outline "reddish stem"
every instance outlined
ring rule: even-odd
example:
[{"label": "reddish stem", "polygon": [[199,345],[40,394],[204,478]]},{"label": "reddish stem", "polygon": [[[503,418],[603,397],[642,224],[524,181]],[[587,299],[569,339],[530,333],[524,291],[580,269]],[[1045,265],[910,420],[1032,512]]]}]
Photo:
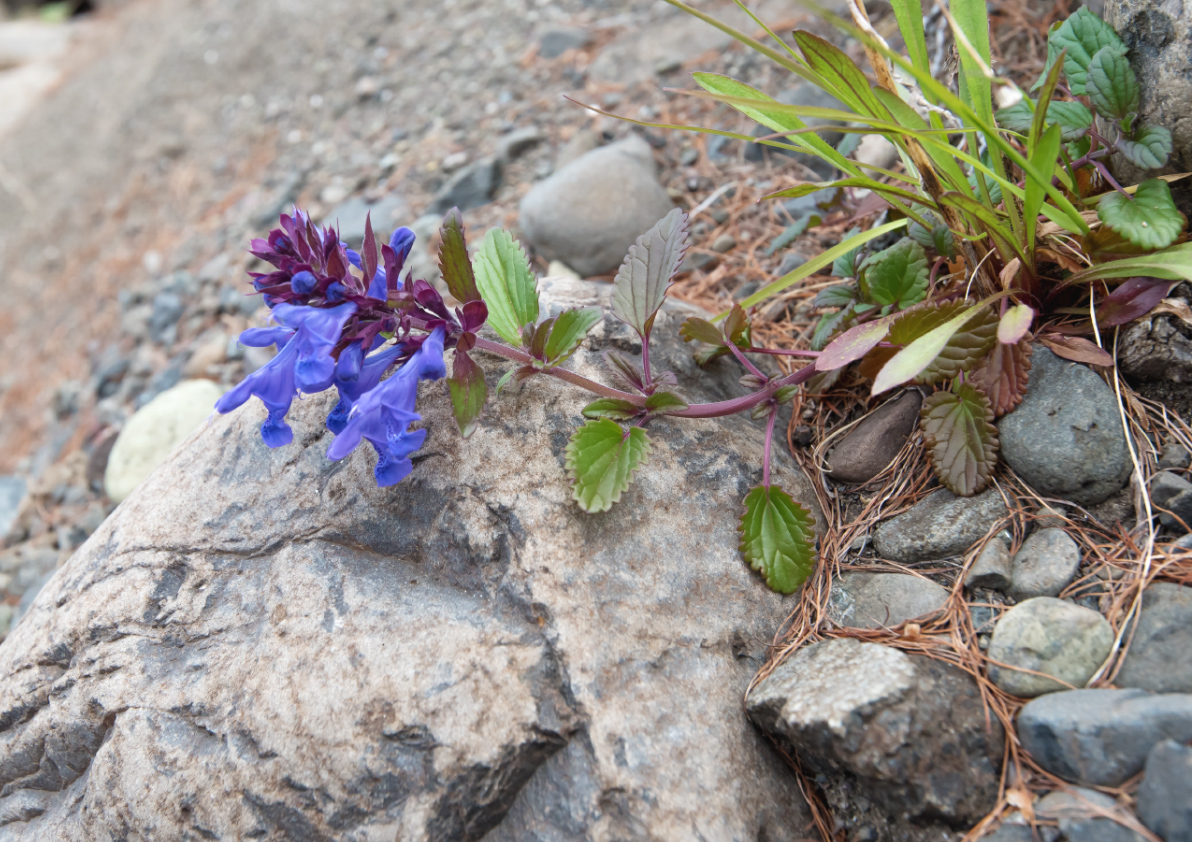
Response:
[{"label": "reddish stem", "polygon": [[771,448],[774,429],[777,416],[777,406],[774,406],[770,412],[766,430],[763,459],[764,460],[763,473],[763,485],[768,488],[770,484]]}]

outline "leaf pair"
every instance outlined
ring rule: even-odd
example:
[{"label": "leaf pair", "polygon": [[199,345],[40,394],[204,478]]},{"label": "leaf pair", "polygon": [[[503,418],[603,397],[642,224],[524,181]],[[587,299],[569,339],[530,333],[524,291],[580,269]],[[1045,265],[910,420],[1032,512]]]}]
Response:
[{"label": "leaf pair", "polygon": [[689,317],[680,327],[680,334],[685,342],[696,342],[698,346],[694,356],[697,363],[703,365],[720,356],[730,353],[729,342],[742,350],[752,348],[751,327],[747,312],[738,304],[734,304],[725,320],[723,326],[719,327],[708,321],[697,317]]}]

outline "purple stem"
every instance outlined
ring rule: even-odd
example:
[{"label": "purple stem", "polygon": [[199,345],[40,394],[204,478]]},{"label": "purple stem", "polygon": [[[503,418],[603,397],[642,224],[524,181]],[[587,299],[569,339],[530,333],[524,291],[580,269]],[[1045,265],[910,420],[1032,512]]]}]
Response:
[{"label": "purple stem", "polygon": [[771,448],[774,429],[777,416],[777,406],[774,406],[770,412],[766,432],[763,457],[764,461],[763,474],[763,485],[768,488],[770,484]]},{"label": "purple stem", "polygon": [[726,337],[726,344],[729,349],[737,359],[748,371],[764,380],[768,378],[747,358],[739,347],[732,341]]},{"label": "purple stem", "polygon": [[1092,164],[1113,188],[1127,198],[1132,200],[1132,198],[1112,176],[1100,161],[1093,161]]},{"label": "purple stem", "polygon": [[642,358],[644,381],[646,391],[653,392],[649,352],[649,333],[642,337]]},{"label": "purple stem", "polygon": [[764,348],[751,348],[743,350],[748,353],[758,353],[771,355],[792,356],[799,356],[813,358],[821,356],[822,352],[807,350],[766,349]]},{"label": "purple stem", "polygon": [[[712,403],[690,405],[686,410],[663,413],[669,417],[700,418],[712,418],[728,416],[750,409],[772,398],[777,391],[785,386],[802,384],[816,374],[815,364],[812,363],[787,376],[773,380],[760,390],[734,399]],[[624,400],[644,408],[646,397],[613,389],[569,370],[560,368],[550,368],[541,372],[603,396]],[[535,361],[530,355],[499,343],[477,337],[475,348],[524,364],[531,364]]]}]

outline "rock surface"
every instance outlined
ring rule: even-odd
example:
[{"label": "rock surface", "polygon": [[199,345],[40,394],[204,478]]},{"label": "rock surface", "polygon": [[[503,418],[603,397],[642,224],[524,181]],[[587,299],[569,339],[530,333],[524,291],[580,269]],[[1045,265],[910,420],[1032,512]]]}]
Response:
[{"label": "rock surface", "polygon": [[636,134],[625,140],[587,153],[533,187],[520,204],[520,224],[528,242],[546,258],[560,260],[584,276],[614,273],[620,265],[630,245],[673,208],[672,202],[658,182],[650,146]]},{"label": "rock surface", "polygon": [[1175,692],[1192,693],[1192,588],[1166,583],[1153,583],[1144,591],[1140,617],[1123,664],[1114,682],[1121,687],[1136,688],[1162,693]]},{"label": "rock surface", "polygon": [[1113,631],[1107,620],[1096,611],[1049,597],[1036,597],[1014,606],[999,619],[994,629],[988,652],[990,659],[1006,666],[990,663],[989,678],[1004,691],[1022,697],[1031,697],[1066,689],[1068,685],[1078,688],[1083,687],[1110,654],[1113,641]]},{"label": "rock surface", "polygon": [[947,490],[937,491],[915,504],[910,510],[878,525],[874,535],[875,548],[882,557],[905,563],[938,559],[963,554],[971,545],[984,536],[997,521],[1008,516],[1005,501],[995,488],[970,498],[957,497]]},{"label": "rock surface", "polygon": [[1143,769],[1148,753],[1160,740],[1171,739],[1182,742],[1192,739],[1192,695],[1180,694],[1151,695],[1139,690],[1090,689],[1053,693],[1031,701],[1020,712],[1017,725],[1018,736],[1023,746],[1044,769],[1074,783],[1093,786],[1118,786]]},{"label": "rock surface", "polygon": [[[741,697],[789,607],[739,559],[735,503],[760,476],[761,427],[746,420],[657,425],[654,451],[633,487],[610,513],[589,517],[575,508],[564,471],[564,446],[586,399],[560,383],[530,381],[505,395],[467,443],[457,436],[442,383],[427,384],[420,407],[431,431],[410,479],[388,490],[374,487],[372,454],[359,451],[342,463],[327,462],[324,418],[335,397],[325,394],[294,403],[295,445],[270,451],[256,434],[264,409],[254,404],[212,422],[147,480],[49,582],[20,626],[0,647],[0,815],[29,821],[7,827],[24,839],[105,840],[135,831],[146,838],[479,839],[761,838],[794,841],[814,833],[793,774],[741,713]],[[696,370],[668,308],[655,327],[657,364],[678,372],[684,394],[707,401],[735,394],[736,370],[717,364],[690,390]],[[810,487],[786,460],[775,466],[783,486],[816,511]],[[576,283],[550,306],[575,306],[610,290]],[[605,348],[622,342],[611,318],[594,331]],[[597,377],[595,350],[580,349],[575,368]],[[492,387],[501,369],[485,358]]]},{"label": "rock surface", "polygon": [[1164,740],[1155,746],[1148,755],[1145,767],[1145,776],[1137,794],[1137,810],[1144,824],[1167,842],[1192,839],[1192,748],[1173,740]]},{"label": "rock surface", "polygon": [[1114,798],[1098,791],[1076,786],[1072,791],[1055,790],[1042,797],[1034,806],[1037,819],[1057,822],[1061,840],[1065,842],[1145,842],[1145,836],[1106,816],[1107,813],[1126,817]]},{"label": "rock surface", "polygon": [[1044,528],[1030,535],[1013,558],[1012,567],[1010,595],[1018,600],[1041,596],[1057,596],[1075,577],[1079,569],[1081,558],[1079,546],[1062,528]]},{"label": "rock surface", "polygon": [[13,475],[8,476],[0,476],[0,543],[7,536],[11,527],[19,512],[20,506],[26,491],[26,483],[23,477]]},{"label": "rock surface", "polygon": [[829,476],[836,481],[848,483],[866,483],[883,470],[896,456],[916,424],[922,402],[922,394],[915,390],[911,390],[876,410],[841,439],[828,455],[827,460],[831,468]]},{"label": "rock surface", "polygon": [[1071,500],[1082,505],[1095,504],[1107,499],[1124,486],[1129,476],[1131,465],[1114,393],[1094,372],[1084,366],[1061,359],[1045,348],[1036,346],[1033,353],[1029,387],[1021,404],[998,422],[1002,456],[1020,477],[1042,494]]},{"label": "rock surface", "polygon": [[796,652],[755,687],[745,702],[750,716],[761,728],[793,746],[802,762],[818,777],[836,816],[845,822],[851,839],[941,839],[939,823],[959,829],[981,817],[995,803],[1004,734],[996,719],[988,727],[976,682],[958,669],[924,657],[912,657],[896,649],[846,638],[821,641]]},{"label": "rock surface", "polygon": [[1151,482],[1150,489],[1153,505],[1166,510],[1159,513],[1160,521],[1166,526],[1179,528],[1182,532],[1184,525],[1192,526],[1192,484],[1174,471],[1161,471],[1154,476]]},{"label": "rock surface", "polygon": [[207,380],[190,380],[166,390],[142,407],[124,426],[110,453],[104,477],[105,492],[114,502],[121,502],[183,441],[213,413],[215,403],[223,393],[217,384]]},{"label": "rock surface", "polygon": [[833,622],[841,626],[871,629],[892,627],[913,619],[942,609],[950,596],[950,591],[930,579],[910,574],[854,572],[844,574],[834,586],[830,597],[829,616]]},{"label": "rock surface", "polygon": [[1124,327],[1119,344],[1119,365],[1126,376],[1147,381],[1165,381],[1181,384],[1192,382],[1192,341],[1185,330],[1169,316],[1160,315],[1143,318]]},{"label": "rock surface", "polygon": [[1011,585],[1012,561],[1006,541],[999,535],[990,539],[974,561],[965,577],[964,584],[968,589],[985,588],[1005,592]]}]

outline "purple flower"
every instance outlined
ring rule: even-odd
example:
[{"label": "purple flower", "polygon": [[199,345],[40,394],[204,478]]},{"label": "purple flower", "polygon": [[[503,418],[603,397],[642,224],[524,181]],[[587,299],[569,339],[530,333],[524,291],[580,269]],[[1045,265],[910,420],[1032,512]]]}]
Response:
[{"label": "purple flower", "polygon": [[278,447],[292,442],[292,429],[283,421],[298,390],[309,392],[323,391],[331,384],[335,366],[331,351],[338,341],[344,324],[356,310],[355,304],[347,303],[331,309],[320,309],[279,303],[273,310],[273,318],[280,323],[281,327],[248,329],[241,334],[241,343],[255,347],[278,345],[279,351],[275,357],[219,399],[215,408],[222,414],[242,406],[253,395],[261,399],[269,413],[261,428],[262,438],[269,447]]},{"label": "purple flower", "polygon": [[[394,253],[386,260],[388,271],[393,272],[395,285],[400,281],[399,274],[412,250],[416,236],[412,230],[406,227],[401,227],[394,230],[391,236],[388,247]],[[389,289],[386,269],[378,267],[367,291],[368,297],[387,302]],[[363,262],[359,253],[351,249],[345,249],[350,264],[358,269],[363,269]]]},{"label": "purple flower", "polygon": [[[384,487],[395,484],[411,472],[413,466],[409,456],[421,446],[426,436],[426,430],[409,431],[410,424],[422,418],[415,411],[418,381],[443,378],[446,374],[443,356],[445,330],[441,326],[426,337],[419,348],[393,376],[363,394],[353,409],[343,429],[328,449],[328,458],[337,461],[347,456],[366,438],[379,453],[375,474],[379,486]],[[361,377],[368,365],[367,360],[362,368]]]},{"label": "purple flower", "polygon": [[360,343],[352,343],[341,355],[336,367],[334,382],[340,396],[340,400],[327,418],[326,425],[329,430],[337,435],[341,433],[347,424],[352,408],[361,397],[375,388],[386,370],[406,351],[408,346],[404,343],[399,343],[361,360],[363,354]]}]

